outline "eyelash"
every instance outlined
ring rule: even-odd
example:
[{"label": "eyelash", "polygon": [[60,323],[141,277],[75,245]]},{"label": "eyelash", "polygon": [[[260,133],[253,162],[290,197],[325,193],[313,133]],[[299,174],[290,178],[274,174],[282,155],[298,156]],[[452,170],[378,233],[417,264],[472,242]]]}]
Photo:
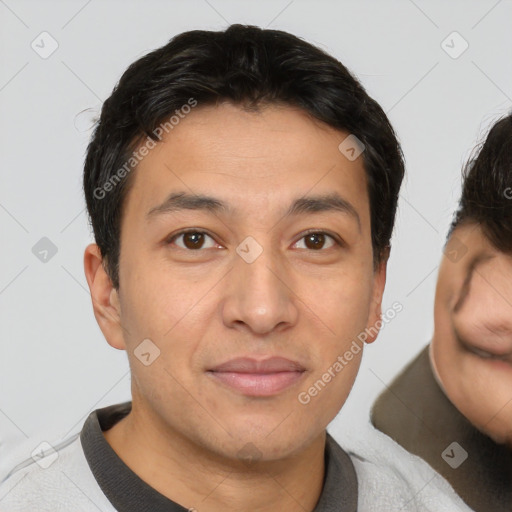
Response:
[{"label": "eyelash", "polygon": [[[327,235],[338,247],[342,247],[346,244],[336,235],[328,231],[324,231],[320,230],[310,229],[303,233],[301,237],[294,243],[294,245],[307,236],[311,234],[320,234]],[[182,235],[189,233],[202,234],[206,235],[213,239],[215,238],[207,232],[203,230],[191,228],[188,228],[172,235],[165,242],[170,245],[173,241]],[[326,249],[320,249],[318,250],[310,249],[310,252],[322,252],[332,248],[332,247]],[[201,249],[196,250],[190,249],[185,249],[180,247],[178,248],[190,252],[200,252]]]}]

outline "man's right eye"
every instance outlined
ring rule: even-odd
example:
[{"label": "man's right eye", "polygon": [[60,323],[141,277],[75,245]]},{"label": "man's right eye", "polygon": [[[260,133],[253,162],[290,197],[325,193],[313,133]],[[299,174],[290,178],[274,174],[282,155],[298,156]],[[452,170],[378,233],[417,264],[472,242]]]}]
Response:
[{"label": "man's right eye", "polygon": [[[207,233],[203,231],[188,229],[175,234],[167,240],[167,244],[175,243],[179,248],[186,250],[197,250],[207,248],[213,248],[216,244],[212,237]],[[205,246],[205,241],[209,238],[212,242],[209,246]]]}]

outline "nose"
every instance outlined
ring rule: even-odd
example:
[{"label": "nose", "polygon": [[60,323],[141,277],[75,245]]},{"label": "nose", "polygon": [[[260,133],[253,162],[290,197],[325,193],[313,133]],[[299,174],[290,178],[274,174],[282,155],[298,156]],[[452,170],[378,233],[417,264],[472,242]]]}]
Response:
[{"label": "nose", "polygon": [[271,249],[264,249],[258,257],[252,262],[236,255],[234,263],[234,267],[230,273],[231,277],[226,287],[222,308],[223,323],[228,327],[248,330],[254,334],[262,335],[270,333],[275,330],[280,331],[290,327],[296,323],[298,318],[298,298],[293,291],[290,273],[285,270],[285,265],[280,263],[277,256],[272,254]]},{"label": "nose", "polygon": [[498,355],[512,354],[512,288],[510,279],[504,279],[502,272],[490,272],[483,269],[473,274],[468,294],[460,310],[454,317],[454,327],[467,342],[479,349]]}]

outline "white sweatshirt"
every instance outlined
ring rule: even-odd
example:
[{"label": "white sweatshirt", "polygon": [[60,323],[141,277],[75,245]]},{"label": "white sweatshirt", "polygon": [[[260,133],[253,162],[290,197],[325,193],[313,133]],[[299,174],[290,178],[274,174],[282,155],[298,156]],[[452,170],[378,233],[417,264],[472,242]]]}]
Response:
[{"label": "white sweatshirt", "polygon": [[[81,433],[73,436],[59,445],[18,465],[0,484],[0,512],[133,512],[156,512],[160,511],[181,512],[197,508],[198,512],[204,510],[191,504],[189,509],[176,504],[153,489],[132,472],[113,451],[101,432],[107,422],[110,426],[130,411],[130,402],[96,410],[90,414]],[[366,438],[347,454],[329,434],[327,438],[328,461],[324,489],[314,512],[395,512],[401,510],[408,512],[470,512],[469,508],[459,499],[446,481],[419,458],[408,453],[387,436],[369,427],[365,433]],[[122,503],[116,509],[107,496],[117,503]]]}]

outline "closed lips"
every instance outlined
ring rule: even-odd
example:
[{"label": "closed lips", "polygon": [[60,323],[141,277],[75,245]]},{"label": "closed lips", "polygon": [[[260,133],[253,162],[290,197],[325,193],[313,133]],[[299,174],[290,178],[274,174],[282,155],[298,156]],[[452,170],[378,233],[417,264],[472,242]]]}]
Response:
[{"label": "closed lips", "polygon": [[273,357],[263,360],[257,360],[253,358],[242,357],[229,360],[212,368],[207,373],[213,377],[215,382],[240,394],[252,397],[268,397],[276,395],[299,382],[307,370],[296,361],[280,357]]},{"label": "closed lips", "polygon": [[241,373],[264,374],[283,372],[302,372],[306,369],[299,363],[292,360],[280,357],[274,357],[263,360],[257,360],[252,358],[242,357],[230,360],[215,367],[209,370],[213,372],[228,372]]}]

